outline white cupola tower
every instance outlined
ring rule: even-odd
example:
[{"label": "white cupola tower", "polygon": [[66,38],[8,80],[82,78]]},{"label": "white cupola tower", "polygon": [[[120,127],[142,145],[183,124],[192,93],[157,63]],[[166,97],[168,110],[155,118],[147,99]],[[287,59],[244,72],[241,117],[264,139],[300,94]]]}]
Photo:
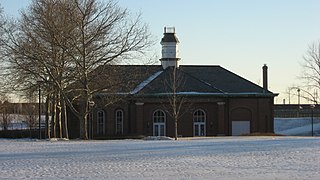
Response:
[{"label": "white cupola tower", "polygon": [[165,27],[164,30],[164,35],[162,39],[160,44],[162,45],[162,58],[160,59],[163,69],[167,69],[166,68],[171,66],[175,67],[179,67],[178,61],[180,60],[179,55],[179,50],[178,46],[179,42],[178,38],[175,35],[175,28],[173,27]]}]

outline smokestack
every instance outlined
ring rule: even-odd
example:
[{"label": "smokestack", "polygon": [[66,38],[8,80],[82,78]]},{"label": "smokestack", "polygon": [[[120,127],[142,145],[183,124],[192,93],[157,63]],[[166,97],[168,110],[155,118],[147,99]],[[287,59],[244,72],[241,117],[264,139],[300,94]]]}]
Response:
[{"label": "smokestack", "polygon": [[268,89],[268,68],[266,64],[264,64],[263,68],[262,66],[263,74],[263,89],[267,91]]}]

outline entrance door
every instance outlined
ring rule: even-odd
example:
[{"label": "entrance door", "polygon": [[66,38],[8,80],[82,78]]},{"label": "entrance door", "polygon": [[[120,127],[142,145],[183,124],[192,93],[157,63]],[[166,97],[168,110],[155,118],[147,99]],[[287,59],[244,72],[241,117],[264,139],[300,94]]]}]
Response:
[{"label": "entrance door", "polygon": [[195,111],[193,115],[193,128],[194,136],[206,136],[206,125],[205,127],[206,121],[206,114],[204,110],[200,109],[199,109]]},{"label": "entrance door", "polygon": [[153,136],[165,136],[165,123],[154,123],[154,125],[153,130],[154,130],[153,132]]},{"label": "entrance door", "polygon": [[165,126],[166,128],[165,112],[161,110],[156,110],[153,115],[153,136],[166,136],[166,130]]},{"label": "entrance door", "polygon": [[206,135],[205,131],[206,127],[205,129],[205,123],[194,123],[194,136],[205,136]]}]

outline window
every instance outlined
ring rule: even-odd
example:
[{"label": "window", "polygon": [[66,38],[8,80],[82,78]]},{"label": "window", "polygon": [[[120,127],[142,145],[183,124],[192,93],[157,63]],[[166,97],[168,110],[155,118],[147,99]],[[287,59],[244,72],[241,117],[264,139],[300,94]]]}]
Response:
[{"label": "window", "polygon": [[97,112],[97,134],[98,136],[102,136],[105,135],[105,112],[102,110],[101,110]]},{"label": "window", "polygon": [[193,124],[194,130],[194,136],[206,136],[206,115],[204,111],[200,109],[199,109],[195,111],[193,115],[193,123],[194,125]]},{"label": "window", "polygon": [[116,134],[119,135],[123,134],[123,119],[124,119],[123,115],[123,111],[121,110],[116,110],[115,114],[115,118],[116,124],[115,122],[116,126]]},{"label": "window", "polygon": [[160,110],[156,110],[153,114],[153,136],[164,136],[166,135],[165,131],[166,132],[165,115],[164,111]]}]

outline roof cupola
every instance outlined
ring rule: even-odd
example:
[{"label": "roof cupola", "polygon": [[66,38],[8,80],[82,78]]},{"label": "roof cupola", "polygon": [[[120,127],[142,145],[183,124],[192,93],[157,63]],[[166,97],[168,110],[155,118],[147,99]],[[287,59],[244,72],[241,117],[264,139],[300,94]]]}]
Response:
[{"label": "roof cupola", "polygon": [[160,43],[162,46],[162,58],[160,59],[163,69],[165,69],[168,67],[179,67],[178,62],[180,60],[179,55],[179,49],[178,47],[179,41],[175,34],[175,28],[173,27],[164,27],[164,35]]}]

